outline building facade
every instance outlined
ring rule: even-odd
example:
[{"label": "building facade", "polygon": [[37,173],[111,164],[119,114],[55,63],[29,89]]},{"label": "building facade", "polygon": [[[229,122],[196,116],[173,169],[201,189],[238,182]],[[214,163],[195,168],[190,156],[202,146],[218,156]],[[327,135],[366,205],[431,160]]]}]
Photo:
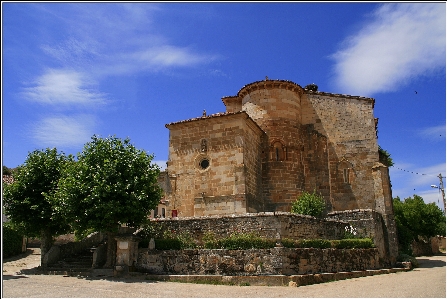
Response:
[{"label": "building facade", "polygon": [[166,216],[183,217],[225,215],[265,212],[290,212],[291,205],[303,191],[320,193],[325,199],[327,212],[361,209],[372,209],[384,215],[392,215],[392,198],[388,168],[379,162],[377,135],[378,119],[373,116],[375,99],[315,91],[303,88],[294,82],[282,80],[266,80],[254,82],[241,88],[236,95],[221,98],[226,107],[226,112],[210,115],[204,114],[200,117],[167,124],[169,131],[169,156],[166,170],[160,177],[160,183],[165,191],[163,206]]}]

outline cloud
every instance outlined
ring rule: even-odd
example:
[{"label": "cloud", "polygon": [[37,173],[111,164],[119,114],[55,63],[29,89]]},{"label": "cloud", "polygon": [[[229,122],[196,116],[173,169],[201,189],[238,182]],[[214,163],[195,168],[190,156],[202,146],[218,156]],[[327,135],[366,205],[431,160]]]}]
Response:
[{"label": "cloud", "polygon": [[52,105],[88,105],[95,106],[106,103],[105,94],[93,91],[90,87],[92,84],[84,74],[79,72],[67,70],[59,70],[51,69],[36,79],[32,84],[36,86],[24,88],[21,93],[22,97],[27,100],[43,104]]},{"label": "cloud", "polygon": [[44,147],[74,147],[81,146],[90,140],[91,137],[94,133],[94,128],[96,123],[95,118],[91,115],[82,114],[75,116],[58,116],[48,117],[34,124],[30,131],[31,136],[36,143]]},{"label": "cloud", "polygon": [[414,77],[424,75],[445,68],[446,56],[446,8],[445,3],[399,3],[382,5],[372,14],[372,21],[362,28],[357,34],[346,39],[342,44],[342,48],[331,56],[335,61],[334,71],[335,75],[335,84],[345,93],[370,96],[374,93],[392,91],[396,90],[405,84]]},{"label": "cloud", "polygon": [[446,129],[445,125],[440,125],[438,126],[430,127],[417,131],[417,135],[421,137],[422,138],[427,139],[433,141],[440,141],[445,142],[446,130]]}]

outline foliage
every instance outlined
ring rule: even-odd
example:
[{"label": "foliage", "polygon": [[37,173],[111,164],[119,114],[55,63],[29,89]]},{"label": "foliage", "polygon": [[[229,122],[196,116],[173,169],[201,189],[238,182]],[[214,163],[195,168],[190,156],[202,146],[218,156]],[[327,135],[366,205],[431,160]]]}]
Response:
[{"label": "foliage", "polygon": [[373,241],[369,238],[357,238],[353,239],[331,240],[331,246],[332,248],[343,249],[366,248],[371,248],[375,247]]},{"label": "foliage", "polygon": [[399,253],[399,254],[396,260],[398,261],[396,262],[411,262],[411,263],[414,269],[415,268],[419,267],[419,264],[416,258],[410,255],[403,253]]},{"label": "foliage", "polygon": [[3,165],[2,168],[2,175],[12,175],[12,170],[9,168]]},{"label": "foliage", "polygon": [[322,249],[327,248],[331,248],[331,243],[329,240],[319,239],[311,239],[309,240],[305,239],[301,239],[303,240],[298,240],[297,244],[296,242],[298,248],[318,248]]},{"label": "foliage", "polygon": [[107,138],[101,138],[94,135],[91,141],[85,144],[83,150],[78,156],[78,161],[69,164],[60,181],[59,190],[56,196],[61,203],[60,207],[72,224],[78,234],[84,233],[91,229],[108,232],[117,232],[120,225],[125,224],[132,227],[137,227],[146,221],[148,213],[159,204],[162,192],[157,182],[157,178],[160,171],[156,164],[151,164],[153,157],[144,151],[136,149],[131,143],[129,139],[122,140],[114,136]]},{"label": "foliage", "polygon": [[309,84],[304,87],[304,89],[310,90],[313,91],[318,91],[318,85],[317,85],[313,83],[311,84]]},{"label": "foliage", "polygon": [[354,239],[359,238],[357,231],[358,230],[351,225],[345,227],[345,230],[343,239]]},{"label": "foliage", "polygon": [[23,231],[26,236],[31,237],[42,237],[42,231],[45,230],[47,235],[51,236],[55,236],[69,232],[69,226],[58,208],[58,202],[52,199],[52,195],[56,192],[58,181],[64,169],[74,159],[71,155],[67,157],[62,153],[58,153],[56,148],[39,151],[41,150],[36,150],[28,154],[28,156],[24,164],[13,173],[14,182],[3,187],[3,203],[5,213],[12,223]]},{"label": "foliage", "polygon": [[227,237],[221,238],[216,238],[214,234],[210,232],[207,232],[202,239],[204,243],[204,248],[209,249],[225,249],[236,250],[251,249],[255,248],[259,249],[266,248],[271,248],[275,247],[276,240],[260,237],[253,233],[246,233],[236,232]]},{"label": "foliage", "polygon": [[309,215],[316,217],[322,217],[325,210],[325,202],[322,196],[317,194],[315,189],[313,193],[309,193],[305,191],[301,194],[295,202],[293,202],[291,212],[297,214]]},{"label": "foliage", "polygon": [[397,197],[393,199],[394,213],[397,230],[400,249],[403,253],[411,254],[410,244],[413,240],[417,240],[420,237],[428,241],[429,238],[439,235],[445,236],[446,232],[445,224],[446,220],[445,216],[441,209],[434,203],[426,204],[423,200],[423,198],[417,195],[413,195],[413,197],[406,198],[403,202]]},{"label": "foliage", "polygon": [[378,153],[379,151],[379,161],[383,164],[388,167],[390,167],[394,165],[394,163],[392,159],[390,154],[385,150],[379,146]]},{"label": "foliage", "polygon": [[2,238],[2,243],[3,257],[6,257],[5,258],[19,254],[22,252],[23,234],[12,226],[10,223],[5,223],[4,221],[3,225]]}]

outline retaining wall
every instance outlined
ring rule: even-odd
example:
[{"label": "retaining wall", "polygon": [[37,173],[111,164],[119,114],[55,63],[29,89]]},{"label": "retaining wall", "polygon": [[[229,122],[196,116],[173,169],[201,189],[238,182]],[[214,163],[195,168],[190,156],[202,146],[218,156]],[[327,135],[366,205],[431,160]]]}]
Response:
[{"label": "retaining wall", "polygon": [[217,249],[210,250],[204,249],[178,250],[156,250],[140,249],[136,266],[137,271],[151,274],[200,275],[237,275],[241,276],[248,275],[296,275],[371,270],[380,269],[379,254],[377,249],[327,249],[305,248],[290,248],[278,247],[271,249],[233,250]]}]

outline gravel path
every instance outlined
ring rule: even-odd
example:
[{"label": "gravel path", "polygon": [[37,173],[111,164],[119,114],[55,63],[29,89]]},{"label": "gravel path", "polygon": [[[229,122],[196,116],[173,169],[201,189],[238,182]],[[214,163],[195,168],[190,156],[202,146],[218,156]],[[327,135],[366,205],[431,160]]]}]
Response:
[{"label": "gravel path", "polygon": [[418,257],[420,267],[412,271],[364,277],[299,287],[263,286],[243,286],[203,285],[186,283],[142,281],[134,278],[110,279],[66,277],[58,275],[33,275],[40,261],[40,251],[36,249],[29,249],[28,254],[19,259],[4,259],[3,270],[2,297],[39,298],[143,298],[243,298],[297,298],[301,297],[310,298],[332,298],[336,297],[351,298],[377,298],[381,297],[394,298],[412,297],[435,298],[446,298],[446,255],[440,255],[429,257]]}]

